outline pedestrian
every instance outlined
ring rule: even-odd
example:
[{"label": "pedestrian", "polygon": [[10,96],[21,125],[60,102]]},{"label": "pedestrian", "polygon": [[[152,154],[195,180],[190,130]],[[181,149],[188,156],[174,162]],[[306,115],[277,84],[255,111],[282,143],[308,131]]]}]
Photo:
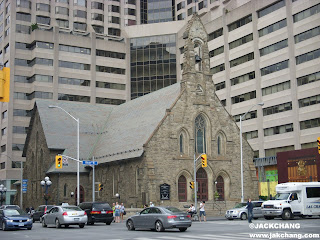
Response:
[{"label": "pedestrian", "polygon": [[115,222],[115,204],[114,202],[112,207],[113,213],[113,222]]},{"label": "pedestrian", "polygon": [[115,207],[115,223],[120,223],[120,204],[119,206],[118,202],[116,202]]},{"label": "pedestrian", "polygon": [[200,211],[199,209],[200,213],[199,221],[201,222],[201,217],[203,214],[204,218],[205,223],[206,222],[206,218],[205,207],[205,201],[201,201],[203,202],[200,202]]},{"label": "pedestrian", "polygon": [[196,210],[193,204],[192,203],[187,211],[187,213],[190,213],[191,217],[192,218],[195,213],[196,215]]},{"label": "pedestrian", "polygon": [[124,203],[121,203],[120,208],[120,214],[121,222],[123,222],[123,218],[125,210],[125,208],[123,204]]},{"label": "pedestrian", "polygon": [[154,206],[153,202],[150,202],[150,207],[154,207]]},{"label": "pedestrian", "polygon": [[144,209],[148,207],[146,204],[143,206]]},{"label": "pedestrian", "polygon": [[253,213],[253,205],[251,201],[251,198],[249,198],[247,204],[246,208],[248,209],[248,222],[251,223],[252,223]]}]

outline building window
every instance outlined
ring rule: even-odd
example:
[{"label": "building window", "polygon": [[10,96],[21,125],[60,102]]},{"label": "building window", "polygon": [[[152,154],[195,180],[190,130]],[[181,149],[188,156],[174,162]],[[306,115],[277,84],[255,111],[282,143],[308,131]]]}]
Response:
[{"label": "building window", "polygon": [[222,137],[218,136],[217,141],[217,149],[218,155],[221,155],[221,138]]},{"label": "building window", "polygon": [[18,134],[26,134],[28,130],[28,127],[18,126],[13,126],[12,128],[12,132]]},{"label": "building window", "polygon": [[311,83],[317,81],[319,81],[320,79],[320,72],[316,72],[318,73],[313,73],[309,75],[297,78],[297,82],[298,86],[299,86]]},{"label": "building window", "polygon": [[318,104],[320,104],[320,95],[315,95],[317,96],[313,96],[302,99],[299,99],[299,108],[300,108],[313,105]]},{"label": "building window", "polygon": [[178,180],[178,194],[179,202],[186,202],[187,200],[187,183],[186,178],[182,175],[181,175]]},{"label": "building window", "polygon": [[86,20],[87,16],[87,12],[86,11],[78,10],[74,10],[73,13],[74,13],[74,17],[83,18],[85,18]]},{"label": "building window", "polygon": [[209,54],[209,56],[210,58],[218,55],[223,53],[224,51],[224,46],[222,46],[220,47],[210,51]]},{"label": "building window", "polygon": [[50,12],[50,5],[41,3],[37,3],[36,6],[36,10],[39,11]]},{"label": "building window", "polygon": [[8,116],[8,112],[6,109],[3,113],[2,111],[2,120],[6,119]]},{"label": "building window", "polygon": [[218,176],[217,180],[216,189],[217,193],[218,191],[219,197],[217,200],[220,201],[224,201],[225,199],[224,194],[225,196],[224,191],[224,180],[222,176]]},{"label": "building window", "polygon": [[248,54],[243,56],[236,59],[230,61],[230,68],[252,60],[254,59],[254,53],[250,53]]},{"label": "building window", "polygon": [[253,92],[249,92],[241,95],[236,96],[231,98],[232,102],[232,104],[234,104],[249,100],[256,98],[256,91],[251,91]]},{"label": "building window", "polygon": [[311,128],[320,127],[320,118],[314,118],[316,119],[312,119],[303,121],[300,122],[300,129],[302,130]]},{"label": "building window", "polygon": [[264,136],[270,136],[274,135],[281,134],[289,132],[293,132],[293,124],[291,123],[289,124],[278,126],[273,127],[264,129]]},{"label": "building window", "polygon": [[101,104],[119,105],[126,102],[125,100],[119,99],[104,98],[96,97],[96,103]]},{"label": "building window", "polygon": [[258,11],[258,18],[262,17],[281,8],[285,6],[285,1],[283,0],[281,1],[280,1],[271,5],[272,6],[269,6],[263,9]]},{"label": "building window", "polygon": [[99,2],[91,2],[91,9],[97,9],[104,10],[104,4]]},{"label": "building window", "polygon": [[184,20],[186,17],[186,13],[182,12],[184,13],[182,13],[177,16],[177,20]]},{"label": "building window", "polygon": [[125,90],[126,85],[124,84],[115,83],[105,82],[96,81],[96,87],[99,88],[115,89],[120,90]]},{"label": "building window", "polygon": [[125,15],[129,15],[134,16],[136,15],[136,10],[134,9],[129,8],[125,8]]},{"label": "building window", "polygon": [[259,31],[259,37],[261,37],[278,30],[287,26],[287,22],[286,19],[284,19],[280,21],[268,26],[264,28],[259,30],[258,33]]},{"label": "building window", "polygon": [[58,14],[69,16],[69,9],[65,7],[63,7],[57,6],[59,7],[55,7],[55,13]]},{"label": "building window", "polygon": [[196,153],[206,153],[206,122],[202,115],[198,115],[195,120],[195,133],[196,137],[195,142],[195,149]]},{"label": "building window", "polygon": [[210,73],[213,74],[220,72],[225,70],[225,65],[223,62],[223,64],[213,67],[210,69]]},{"label": "building window", "polygon": [[120,36],[121,32],[121,30],[120,29],[112,28],[108,28],[108,35],[115,36]]},{"label": "building window", "polygon": [[16,2],[16,6],[18,7],[31,9],[31,1],[25,0],[17,0]]},{"label": "building window", "polygon": [[[242,122],[243,121],[251,119],[257,118],[257,110],[249,112],[243,117],[245,118],[242,118]],[[240,121],[240,117],[243,116],[244,113],[240,113],[242,114],[235,115],[233,116],[234,120],[234,121],[238,122]]]},{"label": "building window", "polygon": [[73,95],[69,94],[60,94],[59,92],[58,96],[58,100],[72,101],[83,102],[90,102],[90,97],[88,96]]},{"label": "building window", "polygon": [[294,36],[295,42],[296,43],[298,43],[314,37],[320,35],[320,26],[319,26],[315,28],[314,28],[299,34]]},{"label": "building window", "polygon": [[309,17],[318,13],[320,13],[320,4],[316,5],[308,9],[302,11],[294,15],[293,16],[293,21],[296,22],[297,22],[304,19]]},{"label": "building window", "polygon": [[221,28],[209,34],[209,41],[210,41],[223,35],[223,28]]},{"label": "building window", "polygon": [[75,30],[86,31],[87,27],[87,24],[85,23],[75,22],[74,21],[73,26]]},{"label": "building window", "polygon": [[286,39],[284,40],[279,42],[268,46],[259,50],[260,52],[260,56],[263,56],[268,54],[279,50],[284,48],[288,46],[288,40]]},{"label": "building window", "polygon": [[1,148],[1,152],[6,152],[6,145],[2,145]]},{"label": "building window", "polygon": [[250,16],[247,16],[228,25],[229,32],[233,31],[234,30],[251,22],[252,22],[252,15],[248,15]]},{"label": "building window", "polygon": [[87,1],[85,0],[74,0],[74,5],[86,7],[87,5]]},{"label": "building window", "polygon": [[179,139],[180,153],[183,154],[184,152],[184,137],[182,133],[181,132]]},{"label": "building window", "polygon": [[120,12],[120,7],[119,6],[109,5],[108,7],[108,11],[111,12],[121,13]]},{"label": "building window", "polygon": [[0,169],[5,169],[5,162],[2,162],[1,165]]},{"label": "building window", "polygon": [[65,28],[69,28],[69,21],[68,20],[56,19],[56,21],[59,27]]},{"label": "building window", "polygon": [[7,135],[7,128],[5,127],[6,128],[2,128],[1,131],[1,135],[3,136]]},{"label": "building window", "polygon": [[255,72],[251,72],[246,74],[230,79],[231,83],[232,86],[241,83],[251,80],[255,78]]},{"label": "building window", "polygon": [[281,83],[267,87],[262,89],[262,94],[263,96],[271,94],[282,91],[289,89],[290,89],[290,81],[286,81],[286,82]]},{"label": "building window", "polygon": [[91,50],[89,48],[85,48],[74,46],[63,45],[59,45],[59,50],[62,51],[74,53],[88,54],[89,55],[91,54]]},{"label": "building window", "polygon": [[104,32],[104,27],[103,26],[93,25],[92,26],[93,28],[96,33],[103,34]]},{"label": "building window", "polygon": [[22,13],[18,12],[16,14],[16,20],[24,21],[29,22],[31,22],[31,14],[26,13]]},{"label": "building window", "polygon": [[273,156],[277,156],[275,155],[279,152],[291,151],[294,150],[294,146],[287,146],[283,147],[269,149],[266,149],[265,152],[265,156],[268,157]]},{"label": "building window", "polygon": [[90,86],[90,80],[79,79],[73,78],[59,77],[59,84],[75,85],[80,86]]},{"label": "building window", "polygon": [[271,115],[274,114],[286,111],[292,110],[292,102],[287,102],[289,103],[285,103],[277,105],[276,105],[269,107],[263,109],[263,116]]},{"label": "building window", "polygon": [[297,65],[311,60],[316,59],[320,57],[320,49],[316,49],[318,50],[315,50],[311,52],[306,53],[296,57],[296,63]]},{"label": "building window", "polygon": [[271,65],[262,69],[261,70],[261,76],[267,75],[272,73],[275,72],[282,70],[286,68],[288,68],[288,66],[289,60],[288,60],[275,64]]},{"label": "building window", "polygon": [[99,72],[103,72],[107,73],[118,74],[125,75],[125,69],[117,68],[110,67],[104,66],[98,66],[97,64],[96,69],[96,71]]},{"label": "building window", "polygon": [[125,53],[116,52],[101,50],[97,49],[96,52],[96,56],[106,57],[111,58],[121,59],[125,59]]},{"label": "building window", "polygon": [[28,66],[31,67],[35,65],[36,64],[48,66],[53,66],[53,60],[51,59],[39,58],[35,58],[31,60],[28,60]]},{"label": "building window", "polygon": [[109,17],[109,23],[120,24],[120,17],[110,16]]},{"label": "building window", "polygon": [[32,33],[31,32],[30,26],[23,25],[19,24],[16,24],[16,33],[28,34]]},{"label": "building window", "polygon": [[230,50],[237,47],[249,42],[253,40],[253,34],[248,34],[250,35],[245,36],[230,43],[229,44],[229,48]]},{"label": "building window", "polygon": [[185,2],[184,1],[177,4],[177,11],[179,11],[181,9],[185,8]]},{"label": "building window", "polygon": [[83,70],[90,70],[90,64],[77,63],[73,62],[61,61],[59,61],[59,67],[68,68]]},{"label": "building window", "polygon": [[217,91],[225,88],[225,81],[217,84],[215,84],[215,90]]},{"label": "building window", "polygon": [[46,25],[50,25],[50,17],[38,16],[36,16],[36,23],[45,24]]},{"label": "building window", "polygon": [[258,138],[258,131],[256,130],[254,131],[247,132],[246,131],[245,136],[247,140],[251,139]]}]

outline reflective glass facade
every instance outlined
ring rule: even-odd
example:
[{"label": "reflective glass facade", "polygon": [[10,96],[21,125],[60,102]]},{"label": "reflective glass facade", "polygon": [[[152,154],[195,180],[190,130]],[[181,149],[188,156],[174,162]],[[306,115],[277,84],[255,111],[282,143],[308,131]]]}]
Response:
[{"label": "reflective glass facade", "polygon": [[140,0],[141,22],[141,24],[157,23],[161,22],[165,22],[174,21],[175,17],[175,0]]},{"label": "reflective glass facade", "polygon": [[131,78],[131,100],[162,88],[173,84],[177,82],[176,65],[176,37],[173,33],[172,35],[153,36],[151,37],[135,38],[130,40],[130,50]]}]

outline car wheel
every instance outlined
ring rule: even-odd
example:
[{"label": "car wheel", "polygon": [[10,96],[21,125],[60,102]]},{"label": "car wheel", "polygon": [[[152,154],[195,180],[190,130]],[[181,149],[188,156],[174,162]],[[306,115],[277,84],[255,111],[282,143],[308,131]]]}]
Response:
[{"label": "car wheel", "polygon": [[131,231],[135,230],[133,221],[132,220],[128,220],[126,224],[128,230]]},{"label": "car wheel", "polygon": [[8,230],[7,229],[4,221],[2,224],[2,230],[4,231]]},{"label": "car wheel", "polygon": [[265,216],[263,217],[267,220],[275,219],[273,218],[275,217]]},{"label": "car wheel", "polygon": [[292,214],[290,210],[288,209],[284,209],[283,213],[282,214],[282,218],[283,220],[287,220],[292,218]]},{"label": "car wheel", "polygon": [[35,219],[31,220],[34,222],[32,223],[35,223]]},{"label": "car wheel", "polygon": [[56,228],[61,228],[61,225],[58,219],[57,218],[55,222]]},{"label": "car wheel", "polygon": [[42,227],[47,227],[47,226],[44,219],[43,219],[42,223]]},{"label": "car wheel", "polygon": [[32,228],[27,228],[27,230],[32,230]]},{"label": "car wheel", "polygon": [[106,225],[111,225],[111,222],[106,222]]},{"label": "car wheel", "polygon": [[245,213],[241,213],[240,218],[242,220],[246,220],[247,218],[247,214]]},{"label": "car wheel", "polygon": [[188,228],[179,228],[180,232],[185,232],[187,229]]},{"label": "car wheel", "polygon": [[68,228],[69,226],[69,224],[65,224],[65,228]]},{"label": "car wheel", "polygon": [[256,220],[259,218],[255,217],[252,219]]},{"label": "car wheel", "polygon": [[79,228],[84,228],[85,224],[79,224]]},{"label": "car wheel", "polygon": [[164,230],[164,229],[163,225],[161,221],[157,221],[155,224],[155,228],[157,232],[163,232]]}]

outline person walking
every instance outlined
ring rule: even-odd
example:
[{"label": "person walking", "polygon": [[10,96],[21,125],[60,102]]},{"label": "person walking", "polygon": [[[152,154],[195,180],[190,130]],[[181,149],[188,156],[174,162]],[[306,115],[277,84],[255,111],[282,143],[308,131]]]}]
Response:
[{"label": "person walking", "polygon": [[115,223],[120,223],[120,204],[119,206],[118,202],[116,202],[115,207]]},{"label": "person walking", "polygon": [[199,209],[200,213],[199,221],[201,222],[201,218],[203,214],[204,218],[205,223],[206,222],[206,218],[205,207],[205,201],[201,201],[203,202],[200,202],[200,211]]},{"label": "person walking", "polygon": [[247,207],[248,213],[248,222],[251,223],[252,223],[253,213],[253,203],[251,202],[251,198],[249,198],[247,204],[246,209]]},{"label": "person walking", "polygon": [[123,221],[123,215],[124,217],[125,208],[123,204],[124,203],[121,203],[120,208],[120,218],[122,223]]},{"label": "person walking", "polygon": [[112,207],[113,213],[113,222],[115,222],[115,204],[114,202]]}]

